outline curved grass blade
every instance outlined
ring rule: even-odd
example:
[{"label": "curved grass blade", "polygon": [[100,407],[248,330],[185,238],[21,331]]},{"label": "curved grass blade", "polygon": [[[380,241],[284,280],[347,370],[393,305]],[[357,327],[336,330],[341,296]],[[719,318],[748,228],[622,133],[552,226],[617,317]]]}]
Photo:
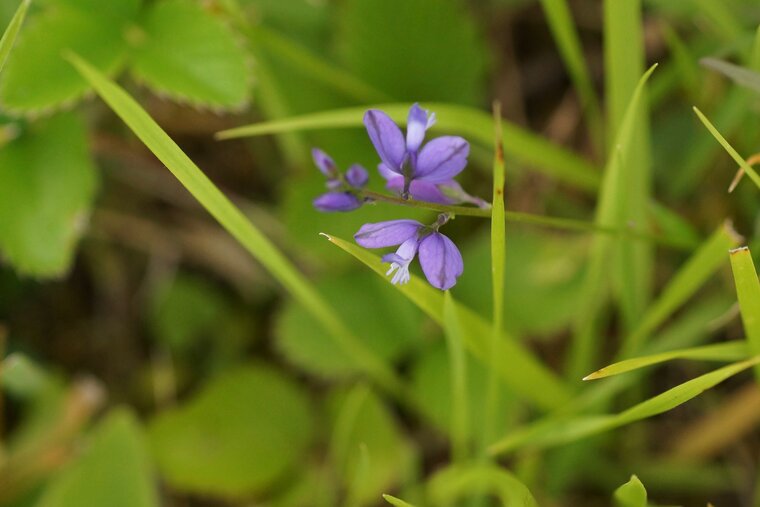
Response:
[{"label": "curved grass blade", "polygon": [[[497,355],[498,372],[503,381],[525,400],[542,409],[551,410],[569,400],[569,393],[556,375],[540,362],[517,340],[503,332]],[[466,307],[456,304],[461,325],[463,343],[473,356],[487,366],[491,364],[491,354],[489,337],[492,329],[491,324]],[[412,276],[408,284],[392,286],[409,299],[439,325],[443,324],[443,293],[427,284],[418,277]],[[322,234],[331,242],[366,265],[384,279],[387,269],[379,257],[360,247],[334,236]]]},{"label": "curved grass blade", "polygon": [[22,0],[22,1],[0,40],[0,71],[1,73],[16,39],[30,4],[31,4],[31,0]]},{"label": "curved grass blade", "polygon": [[760,73],[754,71],[747,68],[714,58],[701,58],[699,64],[718,72],[729,78],[737,84],[748,89],[760,94]]},{"label": "curved grass blade", "polygon": [[[579,302],[579,309],[573,327],[573,339],[568,361],[567,370],[569,378],[578,378],[591,370],[598,349],[596,331],[597,319],[610,289],[610,280],[609,271],[613,265],[612,261],[617,244],[616,238],[599,235],[593,238],[587,272]],[[640,79],[631,99],[613,145],[618,148],[610,155],[605,171],[603,182],[600,188],[595,220],[596,225],[607,227],[616,227],[625,222],[625,211],[621,203],[625,202],[629,186],[629,179],[626,174],[626,167],[630,170],[634,166],[623,166],[624,162],[629,160],[629,154],[637,149],[633,145],[644,87],[657,65],[650,68]]]},{"label": "curved grass blade", "polygon": [[713,136],[721,145],[741,168],[745,173],[749,175],[753,182],[760,188],[760,175],[753,169],[751,165],[747,163],[719,132],[716,128],[696,106],[692,108],[701,121]]},{"label": "curved grass blade", "polygon": [[396,507],[416,507],[411,504],[393,496],[388,494],[383,494],[382,496],[385,501],[390,504]]},{"label": "curved grass blade", "polygon": [[[508,122],[503,122],[503,139],[505,143],[505,153],[550,175],[584,190],[594,191],[598,187],[600,179],[597,169],[575,154],[551,143],[537,135]],[[303,130],[309,130],[363,127],[362,118],[365,111],[369,108],[377,108],[386,111],[398,124],[405,124],[410,104],[391,103],[333,110],[294,117],[284,120],[254,124],[220,132],[216,135],[218,139],[229,139]],[[491,116],[474,108],[443,103],[426,103],[425,107],[437,113],[436,129],[459,133],[476,141],[483,146],[491,147],[493,140]]]},{"label": "curved grass blade", "polygon": [[712,361],[737,361],[749,358],[750,352],[746,342],[742,341],[729,342],[677,350],[624,360],[605,367],[587,376],[582,380],[591,380],[604,378],[677,359],[688,359]]},{"label": "curved grass blade", "polygon": [[706,390],[743,371],[760,363],[760,355],[748,360],[732,364],[690,380],[618,414],[585,416],[550,421],[542,425],[529,427],[522,431],[513,433],[491,446],[490,451],[493,455],[500,455],[521,448],[542,449],[577,441],[587,437],[609,431],[628,424],[664,413],[694,398]]},{"label": "curved grass blade", "polygon": [[614,499],[616,507],[647,507],[647,492],[644,486],[636,475],[633,475],[629,481],[618,488],[614,493]]},{"label": "curved grass blade", "polygon": [[[731,250],[730,256],[733,274],[740,307],[741,316],[748,344],[753,354],[760,354],[760,282],[748,247]],[[760,366],[756,371],[756,377],[760,381]]]},{"label": "curved grass blade", "polygon": [[474,492],[492,491],[500,500],[502,505],[512,507],[538,507],[537,503],[526,486],[512,474],[497,465],[483,463],[464,466],[451,466],[435,474],[430,480],[426,489],[432,505],[454,505],[456,500]]},{"label": "curved grass blade", "polygon": [[284,286],[288,292],[328,330],[340,346],[353,357],[371,379],[402,401],[407,401],[403,384],[392,369],[376,358],[346,326],[335,311],[293,265],[259,229],[255,227],[184,153],[141,107],[122,89],[77,55],[69,53],[65,56],[71,63],[94,88],[100,96],[186,188],[228,232]]}]

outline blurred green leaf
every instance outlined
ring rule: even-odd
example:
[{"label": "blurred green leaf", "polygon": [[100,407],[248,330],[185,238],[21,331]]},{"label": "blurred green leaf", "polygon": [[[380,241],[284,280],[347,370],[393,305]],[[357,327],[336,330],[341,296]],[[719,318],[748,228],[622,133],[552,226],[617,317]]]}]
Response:
[{"label": "blurred green leaf", "polygon": [[84,231],[96,187],[97,175],[89,154],[85,126],[76,115],[68,113],[29,125],[24,133],[0,150],[0,250],[5,258],[18,272],[40,277],[59,276],[65,273],[71,265],[76,243]]},{"label": "blurred green leaf", "polygon": [[369,352],[363,342],[347,328],[337,313],[283,254],[209,179],[156,123],[139,104],[122,89],[77,55],[69,53],[67,57],[73,66],[90,82],[105,101],[212,216],[255,258],[330,332],[330,336],[342,348],[347,351],[364,372],[381,386],[402,400],[406,399],[402,383],[395,372]]},{"label": "blurred green leaf", "polygon": [[[448,353],[448,363],[450,391],[450,411],[451,461],[455,463],[460,463],[466,460],[469,454],[469,447],[472,443],[470,425],[470,405],[468,393],[466,359],[464,351],[461,324],[455,304],[450,292],[446,290],[444,297],[442,320]],[[492,431],[498,425],[495,420],[499,415],[496,409],[496,404],[498,400],[498,390],[492,388],[488,395],[486,414],[490,419],[487,425]],[[501,328],[495,328],[494,333],[495,339],[501,338]],[[494,384],[498,378],[495,368],[490,370]],[[424,399],[428,397],[423,394],[420,398]]]},{"label": "blurred green leaf", "polygon": [[[514,157],[523,163],[533,166],[551,176],[585,190],[594,190],[598,188],[600,177],[593,165],[577,155],[556,145],[529,131],[507,121],[503,121],[503,140],[506,155]],[[217,134],[218,139],[228,139],[296,131],[357,127],[363,128],[362,118],[365,111],[371,107],[383,110],[400,125],[404,125],[408,114],[409,104],[394,103],[370,105],[353,108],[337,109],[293,117],[281,120],[253,124],[224,131]],[[491,147],[493,143],[493,125],[491,115],[473,108],[443,103],[425,103],[424,107],[436,113],[437,121],[434,130],[459,133],[484,146]]]},{"label": "blurred green leaf", "polygon": [[647,491],[636,475],[633,475],[629,481],[617,489],[614,493],[614,498],[616,507],[647,507]]},{"label": "blurred green leaf", "polygon": [[750,69],[715,58],[704,58],[699,61],[702,65],[718,72],[729,78],[739,85],[749,89],[760,94],[760,73],[754,71]]},{"label": "blurred green leaf", "polygon": [[760,355],[752,359],[732,364],[690,380],[636,405],[622,412],[615,414],[581,416],[573,418],[558,418],[547,420],[544,424],[532,426],[525,430],[513,432],[491,446],[491,454],[498,455],[524,447],[533,448],[546,448],[573,442],[669,411],[690,400],[727,379],[760,363]]},{"label": "blurred green leaf", "polygon": [[196,2],[188,0],[167,0],[154,4],[147,13],[142,23],[143,32],[138,39],[131,68],[135,78],[159,93],[202,107],[240,109],[248,102],[251,79],[246,53],[228,26]]},{"label": "blurred green leaf", "polygon": [[414,507],[413,505],[400,499],[388,494],[383,494],[382,496],[385,501],[390,504],[396,507]]},{"label": "blurred green leaf", "polygon": [[[526,400],[542,408],[550,409],[569,400],[569,394],[564,386],[553,373],[516,339],[504,333],[497,352],[499,360],[494,363],[498,365],[500,377],[518,394]],[[485,364],[490,366],[493,353],[489,346],[489,341],[492,325],[467,308],[457,305],[462,326],[464,346],[479,360]],[[443,294],[416,276],[412,276],[408,284],[391,286],[413,302],[437,323],[442,325]],[[384,278],[387,269],[379,257],[358,246],[333,236],[326,236],[331,242],[357,259]]]},{"label": "blurred green leaf", "polygon": [[378,498],[382,492],[392,488],[409,475],[413,461],[413,450],[406,436],[402,434],[392,414],[372,390],[363,385],[358,385],[346,393],[333,395],[328,401],[330,410],[333,430],[330,444],[330,458],[346,490],[347,505],[359,505],[376,504]]},{"label": "blurred green leaf", "polygon": [[0,39],[0,72],[1,72],[12,49],[16,40],[17,35],[21,27],[27,11],[30,4],[31,0],[22,0],[15,14]]},{"label": "blurred green leaf", "polygon": [[[736,290],[740,306],[741,316],[746,336],[747,343],[753,354],[760,354],[760,283],[749,248],[745,247],[730,251],[730,256]],[[756,376],[760,381],[760,368],[756,368]]]},{"label": "blurred green leaf", "polygon": [[49,384],[51,380],[47,373],[38,365],[25,355],[18,353],[14,353],[5,358],[0,364],[0,386],[7,392],[14,396],[25,398],[33,397],[43,391]]},{"label": "blurred green leaf", "polygon": [[152,481],[150,464],[139,424],[130,412],[123,410],[118,410],[110,413],[102,423],[94,430],[89,443],[81,455],[62,471],[47,487],[36,507],[157,507],[159,503],[155,487]]},{"label": "blurred green leaf", "polygon": [[430,480],[427,486],[428,495],[434,505],[445,505],[452,504],[454,500],[483,492],[492,492],[500,499],[502,507],[538,507],[537,503],[526,486],[519,481],[515,476],[503,468],[492,464],[485,463],[463,466],[454,466],[448,467],[436,473]]},{"label": "blurred green leaf", "polygon": [[299,463],[311,441],[313,422],[307,398],[295,384],[271,367],[255,364],[230,370],[211,380],[189,401],[177,408],[166,410],[153,419],[149,426],[150,441],[159,470],[172,486],[184,491],[233,498],[240,498],[263,490],[282,477]]},{"label": "blurred green leaf", "polygon": [[[70,0],[72,5],[64,4],[51,6],[31,19],[19,38],[15,48],[8,61],[0,81],[0,107],[13,114],[32,114],[46,111],[81,98],[89,88],[86,82],[61,56],[63,51],[69,49],[84,55],[93,65],[106,74],[115,74],[123,65],[127,46],[122,38],[122,32],[130,19],[136,16],[139,5],[138,0],[117,0],[109,4],[109,8],[95,7]],[[111,16],[108,12],[119,12],[125,16]]]},{"label": "blurred green leaf", "polygon": [[[344,275],[334,275],[316,286],[327,300],[338,303],[348,326],[359,331],[365,345],[378,357],[389,363],[396,361],[418,343],[422,325],[421,313],[394,294],[384,290],[382,281],[368,273],[352,273]],[[275,334],[277,346],[287,358],[302,369],[327,378],[343,378],[360,373],[360,369],[346,352],[332,342],[328,334],[303,307],[289,301],[278,316],[275,325]]]},{"label": "blurred green leaf", "polygon": [[470,104],[478,103],[483,96],[487,58],[486,47],[475,22],[461,1],[455,0],[443,2],[436,0],[348,0],[342,4],[339,12],[336,44],[343,61],[358,77],[399,100],[436,100]]},{"label": "blurred green leaf", "polygon": [[186,352],[198,343],[200,339],[217,329],[227,305],[225,299],[214,286],[202,278],[182,274],[163,282],[151,296],[149,315],[149,324],[156,338],[176,352]]},{"label": "blurred green leaf", "polygon": [[689,359],[715,361],[736,361],[749,358],[750,353],[745,341],[732,341],[729,342],[677,350],[624,360],[605,367],[585,377],[584,380],[600,379],[676,359]]}]

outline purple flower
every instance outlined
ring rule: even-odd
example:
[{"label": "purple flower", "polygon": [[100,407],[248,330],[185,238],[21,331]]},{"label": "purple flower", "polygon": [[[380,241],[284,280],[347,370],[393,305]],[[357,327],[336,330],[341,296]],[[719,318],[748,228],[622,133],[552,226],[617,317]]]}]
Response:
[{"label": "purple flower", "polygon": [[352,165],[344,175],[339,172],[332,158],[320,149],[314,148],[312,154],[315,165],[327,178],[326,185],[329,191],[313,200],[313,204],[316,209],[324,212],[351,211],[360,207],[363,201],[356,195],[356,191],[361,189],[368,183],[368,173],[363,167],[357,164]]},{"label": "purple flower", "polygon": [[354,237],[357,243],[366,248],[380,248],[399,245],[396,252],[384,255],[382,261],[390,264],[387,275],[393,274],[392,284],[406,284],[410,280],[409,265],[417,254],[423,271],[430,284],[439,289],[446,290],[455,285],[457,278],[463,273],[463,261],[457,246],[448,238],[436,230],[448,220],[448,215],[441,215],[437,223],[429,227],[414,220],[395,220],[363,225]]},{"label": "purple flower", "polygon": [[[466,167],[469,150],[469,144],[463,138],[455,136],[444,136],[433,139],[422,146],[426,130],[435,123],[435,115],[428,112],[415,103],[410,109],[408,116],[406,138],[388,115],[378,110],[368,110],[364,116],[364,122],[371,140],[382,162],[379,167],[379,171],[388,182],[388,188],[401,190],[402,195],[411,195],[417,199],[449,204],[456,201],[456,195],[448,196],[443,192],[447,186],[461,189],[452,179]],[[472,202],[465,199],[457,202]]]}]

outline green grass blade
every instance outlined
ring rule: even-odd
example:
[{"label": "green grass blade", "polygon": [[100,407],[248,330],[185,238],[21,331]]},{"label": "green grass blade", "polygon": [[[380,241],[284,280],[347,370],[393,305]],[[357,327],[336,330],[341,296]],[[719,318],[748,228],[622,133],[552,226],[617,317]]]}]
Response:
[{"label": "green grass blade", "polygon": [[633,475],[629,481],[618,488],[615,492],[613,498],[617,507],[647,507],[647,491],[636,475]]},{"label": "green grass blade", "polygon": [[[605,84],[608,118],[607,130],[615,134],[608,139],[610,143],[608,156],[613,160],[619,150],[619,170],[621,183],[614,198],[619,207],[616,224],[634,223],[644,226],[647,222],[647,207],[651,198],[652,179],[650,166],[649,109],[646,89],[637,84],[644,73],[645,55],[641,0],[605,0],[603,5],[604,17],[604,42]],[[651,245],[642,242],[630,243],[621,241],[616,244],[615,259],[615,270],[612,275],[613,286],[619,300],[624,327],[630,331],[648,304],[652,289],[653,250]],[[639,95],[635,108],[630,108],[635,95]],[[631,128],[622,138],[623,130]]]},{"label": "green grass blade", "polygon": [[713,136],[729,154],[745,173],[749,175],[753,182],[760,188],[760,176],[738,153],[718,131],[715,127],[697,107],[693,107],[693,109],[699,118],[708,130]]},{"label": "green grass blade", "polygon": [[[731,251],[730,256],[733,274],[744,328],[748,344],[753,354],[760,354],[760,283],[749,248],[743,247]],[[760,381],[760,366],[756,370],[756,376]]]},{"label": "green grass blade", "polygon": [[0,40],[0,71],[1,73],[14,44],[19,31],[21,27],[27,11],[32,0],[22,0],[22,1]]},{"label": "green grass blade", "polygon": [[736,361],[747,359],[750,355],[749,349],[745,341],[732,341],[723,343],[709,345],[678,350],[634,358],[621,361],[605,367],[587,376],[582,380],[591,380],[604,378],[677,359],[686,359],[712,361]]},{"label": "green grass blade", "polygon": [[760,363],[760,355],[751,359],[729,365],[686,382],[617,414],[605,415],[584,416],[560,420],[554,420],[540,426],[532,426],[523,431],[513,433],[491,446],[490,451],[493,455],[499,455],[521,448],[546,448],[573,442],[648,418],[661,414],[679,406],[729,378]]},{"label": "green grass blade", "polygon": [[742,239],[733,229],[729,222],[724,222],[687,261],[671,279],[655,302],[648,308],[637,327],[626,340],[621,356],[625,357],[637,351],[653,331],[694,295],[725,261],[725,253],[740,243]]},{"label": "green grass blade", "polygon": [[603,138],[603,127],[600,106],[584,56],[579,36],[575,26],[566,0],[540,0],[554,38],[577,93],[580,99],[581,105],[586,115],[591,135],[598,148],[602,148]]},{"label": "green grass blade", "polygon": [[505,167],[500,104],[496,103],[494,107],[494,142],[493,185],[491,217],[491,249],[493,317],[491,337],[491,363],[489,367],[489,380],[487,390],[483,438],[485,443],[490,442],[494,437],[496,423],[498,419],[497,408],[499,397],[499,389],[497,367],[497,354],[499,342],[503,337],[502,331],[504,326],[504,281],[506,250],[505,206]]},{"label": "green grass blade", "polygon": [[383,494],[382,496],[385,501],[390,504],[396,507],[415,507],[414,505],[388,494]]},{"label": "green grass blade", "polygon": [[[569,394],[559,378],[540,362],[517,340],[503,332],[498,351],[498,370],[502,380],[524,399],[536,406],[548,410],[553,409],[569,400]],[[489,341],[492,325],[471,310],[461,305],[457,305],[458,314],[460,319],[464,345],[473,356],[488,367],[491,361]],[[409,299],[439,325],[443,324],[443,293],[429,285],[418,277],[412,276],[408,284],[392,286]],[[387,268],[379,257],[356,245],[336,237],[324,234],[326,238],[334,244],[366,265],[384,279]]]},{"label": "green grass blade", "polygon": [[517,507],[538,507],[537,503],[526,486],[513,475],[500,466],[486,463],[463,466],[456,466],[448,467],[436,473],[429,481],[426,489],[432,505],[455,505],[457,499],[466,498],[476,492],[493,492],[500,500],[502,506]]},{"label": "green grass blade", "polygon": [[405,397],[403,385],[394,372],[372,354],[355,335],[349,331],[334,310],[281,252],[225,196],[138,104],[122,89],[78,56],[70,52],[67,58],[103,99],[183,185],[232,236],[280,282],[298,302],[304,306],[332,335],[339,345],[355,358],[370,377],[382,387],[401,399]]},{"label": "green grass blade", "polygon": [[[559,147],[535,134],[508,122],[503,122],[503,138],[505,145],[505,153],[526,164],[533,166],[547,174],[584,190],[596,190],[600,180],[599,173],[593,165],[571,152]],[[393,103],[372,105],[334,110],[300,116],[278,121],[254,124],[224,131],[217,134],[217,139],[229,139],[303,130],[309,130],[343,128],[363,128],[362,117],[367,108],[377,108],[385,111],[399,124],[405,124],[410,104]],[[491,116],[481,111],[468,107],[442,103],[426,103],[425,107],[436,112],[437,118],[436,128],[443,131],[456,132],[486,147],[492,146],[493,138]]]},{"label": "green grass blade", "polygon": [[760,73],[754,71],[747,68],[714,58],[704,58],[699,61],[702,65],[718,72],[729,78],[737,84],[760,94]]},{"label": "green grass blade", "polygon": [[[587,272],[576,318],[573,324],[574,337],[568,360],[567,372],[570,378],[579,378],[592,369],[596,353],[598,349],[595,329],[599,315],[609,290],[609,274],[616,244],[616,238],[599,235],[593,238]],[[629,159],[628,153],[636,149],[633,145],[639,107],[645,84],[656,66],[652,66],[641,78],[632,98],[614,143],[617,148],[608,161],[599,195],[595,221],[598,226],[616,227],[623,223],[625,215],[621,205],[629,188],[622,161]]]},{"label": "green grass blade", "polygon": [[455,303],[449,291],[445,291],[442,314],[444,332],[447,343],[450,366],[452,392],[451,429],[452,451],[452,461],[457,464],[466,460],[468,456],[468,447],[471,442],[468,417],[469,411],[469,402],[467,397],[466,372],[466,359],[463,346],[463,335],[460,321]]}]

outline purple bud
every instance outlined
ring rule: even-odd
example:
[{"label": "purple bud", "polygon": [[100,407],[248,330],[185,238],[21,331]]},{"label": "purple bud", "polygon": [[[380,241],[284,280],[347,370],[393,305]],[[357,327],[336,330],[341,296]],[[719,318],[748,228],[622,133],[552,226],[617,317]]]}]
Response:
[{"label": "purple bud", "polygon": [[327,177],[331,179],[335,178],[337,174],[337,168],[332,158],[323,151],[317,148],[312,148],[312,157],[317,168]]},{"label": "purple bud", "polygon": [[360,201],[355,195],[347,192],[328,192],[314,199],[313,204],[316,209],[323,212],[342,212],[355,210],[360,207],[362,203]]},{"label": "purple bud", "polygon": [[358,189],[362,188],[367,184],[369,177],[367,170],[360,165],[354,164],[346,171],[345,178],[349,185],[353,187]]}]

